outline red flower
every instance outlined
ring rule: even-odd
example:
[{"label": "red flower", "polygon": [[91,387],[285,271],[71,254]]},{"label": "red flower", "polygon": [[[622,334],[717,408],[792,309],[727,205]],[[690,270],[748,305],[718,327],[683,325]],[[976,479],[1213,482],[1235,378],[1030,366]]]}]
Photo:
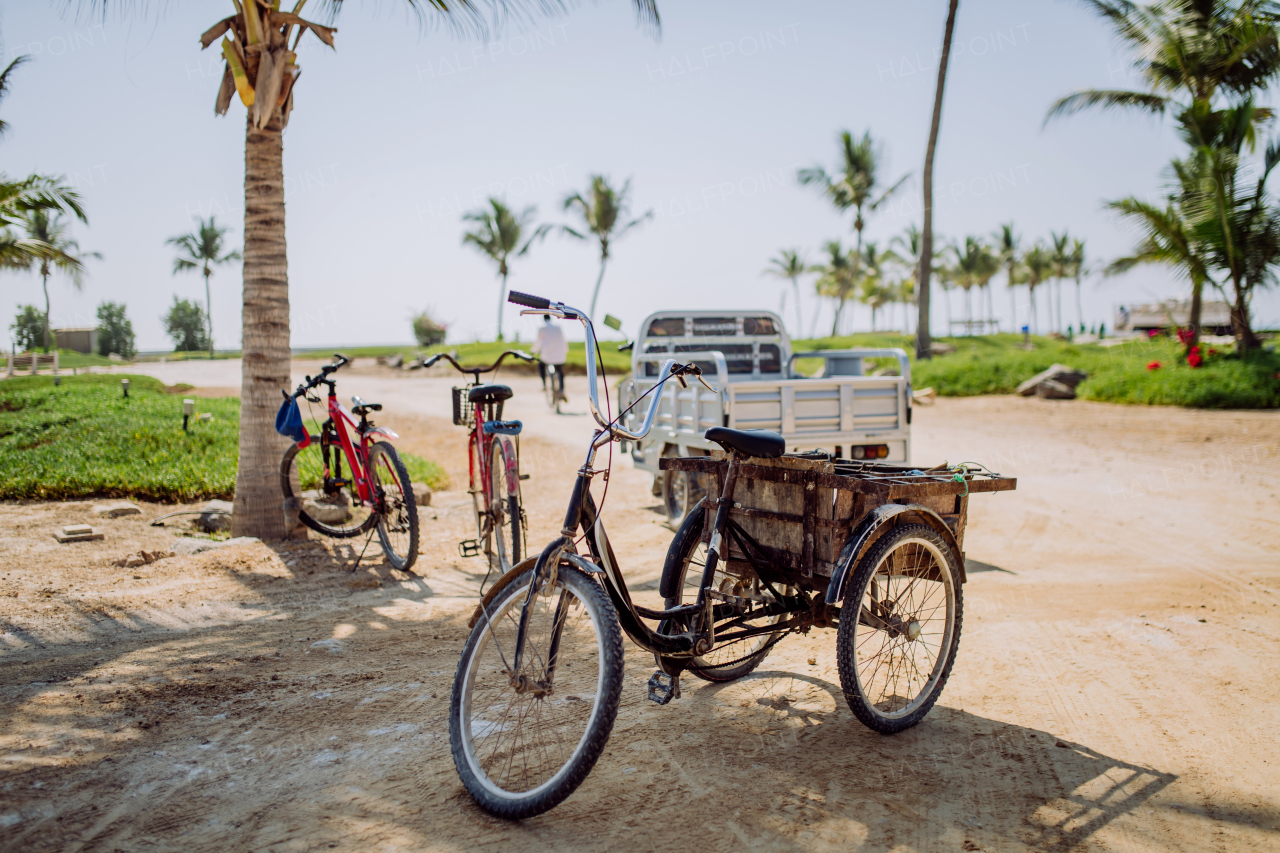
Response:
[{"label": "red flower", "polygon": [[1161,363],[1158,361],[1152,361],[1147,364],[1147,368],[1150,372],[1158,369],[1161,367]]},{"label": "red flower", "polygon": [[1214,355],[1218,355],[1219,351],[1215,349],[1209,347],[1208,351],[1208,355],[1212,356]]},{"label": "red flower", "polygon": [[1177,329],[1177,338],[1181,344],[1185,345],[1191,342],[1195,336],[1191,329]]},{"label": "red flower", "polygon": [[1187,358],[1188,365],[1193,368],[1197,368],[1202,365],[1203,359],[1202,357],[1198,352],[1193,350],[1193,351]]},{"label": "red flower", "polygon": [[1155,329],[1149,329],[1147,332],[1149,338],[1154,338],[1160,334],[1159,330]]}]

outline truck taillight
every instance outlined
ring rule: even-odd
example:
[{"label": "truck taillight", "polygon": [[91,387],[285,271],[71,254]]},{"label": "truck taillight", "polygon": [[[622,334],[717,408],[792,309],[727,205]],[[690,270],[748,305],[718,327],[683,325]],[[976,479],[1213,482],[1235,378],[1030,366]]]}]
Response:
[{"label": "truck taillight", "polygon": [[853,446],[851,449],[852,458],[860,460],[863,459],[880,459],[887,458],[889,454],[889,449],[887,445],[871,445],[869,446]]}]

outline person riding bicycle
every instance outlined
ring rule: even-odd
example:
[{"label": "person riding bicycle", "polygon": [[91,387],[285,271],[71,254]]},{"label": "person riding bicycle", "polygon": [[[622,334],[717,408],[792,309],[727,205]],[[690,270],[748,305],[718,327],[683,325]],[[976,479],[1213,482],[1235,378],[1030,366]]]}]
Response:
[{"label": "person riding bicycle", "polygon": [[540,359],[538,367],[544,390],[546,389],[547,373],[547,363],[556,367],[554,379],[559,397],[564,402],[568,402],[564,390],[564,365],[567,359],[568,343],[561,328],[553,322],[551,316],[544,315],[544,324],[539,330],[532,350]]}]

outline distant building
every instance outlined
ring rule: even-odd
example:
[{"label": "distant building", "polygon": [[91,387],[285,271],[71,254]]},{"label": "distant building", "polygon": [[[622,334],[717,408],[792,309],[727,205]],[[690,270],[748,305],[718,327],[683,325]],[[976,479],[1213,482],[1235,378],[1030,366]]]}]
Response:
[{"label": "distant building", "polygon": [[74,327],[70,328],[60,328],[51,330],[56,339],[57,348],[66,349],[85,354],[92,354],[97,352],[99,330],[94,327]]},{"label": "distant building", "polygon": [[[1171,326],[1185,326],[1189,324],[1190,300],[1170,300],[1157,303],[1119,306],[1115,312],[1114,327],[1115,331],[1142,331],[1165,329]],[[1231,334],[1230,306],[1226,302],[1204,301],[1201,307],[1201,332],[1215,334]]]}]

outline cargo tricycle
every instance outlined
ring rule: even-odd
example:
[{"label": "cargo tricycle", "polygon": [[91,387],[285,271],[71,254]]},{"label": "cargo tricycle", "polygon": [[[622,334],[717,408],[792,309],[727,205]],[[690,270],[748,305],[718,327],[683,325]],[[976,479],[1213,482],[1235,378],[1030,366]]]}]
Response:
[{"label": "cargo tricycle", "polygon": [[514,820],[546,812],[567,798],[589,774],[612,732],[623,682],[623,633],[654,656],[658,668],[648,683],[648,697],[663,706],[679,696],[682,673],[720,683],[750,674],[783,637],[815,627],[835,627],[838,671],[848,705],[861,722],[880,733],[896,733],[917,724],[937,701],[955,659],[962,623],[963,543],[970,495],[1015,489],[1016,481],[971,464],[926,468],[837,460],[820,451],[785,456],[785,439],[773,432],[712,427],[704,435],[720,449],[713,456],[662,460],[663,469],[703,474],[714,487],[684,519],[669,548],[659,583],[665,606],[658,611],[633,602],[590,486],[596,476],[608,481],[608,469],[596,468],[598,451],[613,441],[639,441],[651,428],[665,382],[705,381],[697,364],[666,360],[651,390],[630,405],[647,407],[635,430],[626,428],[627,410],[612,419],[598,405],[595,332],[584,311],[515,291],[509,300],[537,313],[582,322],[585,330],[590,408],[598,425],[574,485],[560,535],[538,554],[514,567],[486,593],[472,618],[472,629],[456,672],[449,715],[452,753],[459,776],[478,805],[496,815]]}]

